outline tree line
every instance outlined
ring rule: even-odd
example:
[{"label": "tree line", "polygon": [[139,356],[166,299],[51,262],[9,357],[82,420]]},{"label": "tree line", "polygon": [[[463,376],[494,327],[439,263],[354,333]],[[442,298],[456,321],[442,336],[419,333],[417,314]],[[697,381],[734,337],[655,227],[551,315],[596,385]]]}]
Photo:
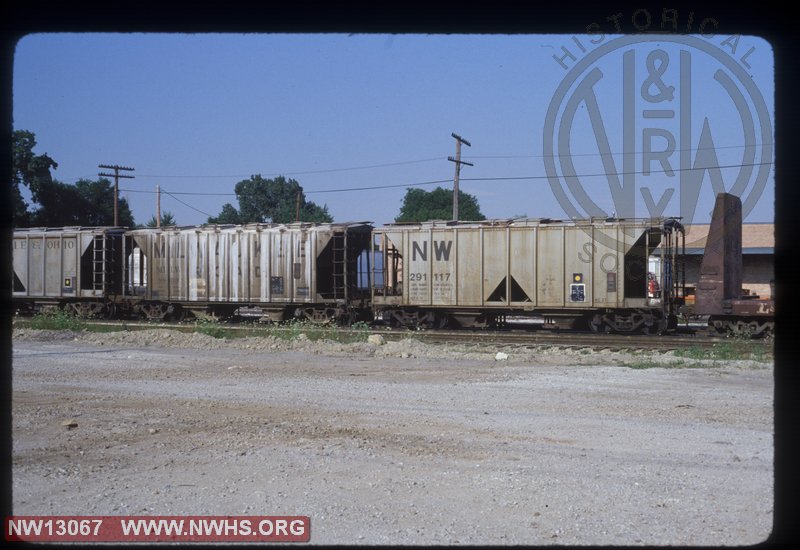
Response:
[{"label": "tree line", "polygon": [[[60,182],[52,176],[51,171],[58,167],[58,163],[45,153],[40,155],[33,152],[37,142],[32,132],[24,130],[13,131],[12,144],[12,172],[11,199],[13,203],[13,219],[15,227],[51,227],[81,225],[88,226],[107,226],[113,224],[114,189],[110,181],[104,178],[96,180],[80,179],[74,185]],[[119,224],[125,226],[134,226],[134,220],[127,201],[123,198],[118,201]],[[24,200],[21,190],[21,186],[27,186],[34,204],[30,205]]]},{"label": "tree line", "polygon": [[[50,173],[59,166],[48,154],[35,154],[36,141],[34,133],[26,130],[18,130],[13,132],[13,154],[11,199],[13,203],[13,221],[15,227],[107,226],[113,224],[114,187],[108,179],[102,177],[96,180],[82,179],[73,184],[59,182]],[[299,181],[286,177],[264,178],[258,174],[238,182],[235,186],[238,208],[229,203],[223,205],[219,214],[208,218],[206,222],[221,224],[309,222],[333,222],[327,205],[320,206],[308,200]],[[430,192],[420,189],[408,189],[395,222],[418,222],[436,219],[449,220],[452,214],[452,191],[438,187]],[[459,220],[484,220],[477,199],[472,195],[459,190]],[[118,217],[120,226],[137,227],[126,198],[118,198]],[[161,226],[173,225],[177,223],[173,214],[166,210],[161,216]],[[27,204],[22,193],[23,186],[29,190],[33,204]],[[153,215],[144,226],[156,227],[156,219]]]}]

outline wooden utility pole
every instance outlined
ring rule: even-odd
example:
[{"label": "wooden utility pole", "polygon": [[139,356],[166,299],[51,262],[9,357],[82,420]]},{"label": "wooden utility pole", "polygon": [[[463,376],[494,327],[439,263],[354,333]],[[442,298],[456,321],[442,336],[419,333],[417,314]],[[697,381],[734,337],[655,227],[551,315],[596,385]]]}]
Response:
[{"label": "wooden utility pole", "polygon": [[458,202],[460,167],[462,163],[471,166],[474,164],[461,160],[461,144],[463,143],[468,146],[472,144],[455,133],[451,133],[452,137],[456,139],[456,157],[449,156],[448,160],[455,163],[455,171],[453,191],[453,221],[457,221],[459,214]]},{"label": "wooden utility pole", "polygon": [[129,178],[133,180],[134,176],[124,175],[119,174],[119,170],[128,171],[134,171],[134,168],[126,167],[115,165],[106,165],[102,164],[98,166],[99,168],[114,169],[114,174],[99,173],[98,176],[110,177],[114,177],[115,184],[114,191],[114,226],[119,226],[118,215],[118,201],[119,187],[118,182],[119,178]]},{"label": "wooden utility pole", "polygon": [[299,191],[298,190],[296,201],[296,222],[299,222],[300,206],[301,192]]},{"label": "wooden utility pole", "polygon": [[157,197],[156,206],[156,227],[159,228],[161,227],[161,214],[160,197],[161,199],[160,185],[157,185],[156,190],[156,199]]}]

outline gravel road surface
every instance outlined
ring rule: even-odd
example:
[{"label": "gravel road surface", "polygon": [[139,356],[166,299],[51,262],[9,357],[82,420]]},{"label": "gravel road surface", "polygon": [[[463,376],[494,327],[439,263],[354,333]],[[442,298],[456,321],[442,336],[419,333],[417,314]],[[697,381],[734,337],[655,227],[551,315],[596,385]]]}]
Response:
[{"label": "gravel road surface", "polygon": [[[310,515],[312,544],[747,545],[764,541],[773,529],[773,366],[769,363],[677,360],[665,355],[433,346],[414,341],[348,344],[249,338],[231,341],[165,331],[99,334],[18,330],[13,336],[13,512],[18,515]],[[496,360],[497,350],[508,354],[507,360]]]}]

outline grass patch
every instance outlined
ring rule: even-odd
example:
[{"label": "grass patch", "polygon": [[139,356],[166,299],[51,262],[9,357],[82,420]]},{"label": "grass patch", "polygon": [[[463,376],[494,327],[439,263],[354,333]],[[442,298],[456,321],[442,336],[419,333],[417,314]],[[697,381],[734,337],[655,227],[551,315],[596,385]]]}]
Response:
[{"label": "grass patch", "polygon": [[698,346],[692,346],[688,348],[674,351],[674,356],[690,359],[731,360],[752,360],[762,362],[767,362],[773,359],[772,347],[758,341],[743,339],[733,338],[728,341],[718,343],[709,348],[702,348]]},{"label": "grass patch", "polygon": [[198,319],[195,323],[194,332],[221,339],[231,337],[234,331],[232,331],[220,325],[218,321],[211,319]]},{"label": "grass patch", "polygon": [[85,322],[76,316],[64,310],[55,310],[36,314],[30,319],[30,328],[40,330],[65,330],[80,331],[85,330],[86,326]]},{"label": "grass patch", "polygon": [[722,362],[736,360],[748,360],[767,363],[774,359],[772,347],[768,342],[741,337],[734,337],[725,341],[716,343],[712,347],[691,346],[684,349],[674,350],[673,355],[677,360],[668,362],[657,362],[643,357],[625,365],[635,369],[660,368],[713,368],[721,366]]},{"label": "grass patch", "polygon": [[709,364],[705,363],[696,363],[679,360],[664,362],[660,362],[649,360],[640,360],[629,363],[625,363],[624,366],[632,369],[641,370],[655,368],[674,368],[678,369],[689,368],[716,368],[718,365],[714,363]]}]

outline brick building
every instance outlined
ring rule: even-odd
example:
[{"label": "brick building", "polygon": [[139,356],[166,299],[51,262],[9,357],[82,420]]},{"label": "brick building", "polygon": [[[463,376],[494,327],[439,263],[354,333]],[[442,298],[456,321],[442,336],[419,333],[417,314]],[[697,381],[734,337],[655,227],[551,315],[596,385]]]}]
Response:
[{"label": "brick building", "polygon": [[[774,223],[744,223],[742,231],[743,278],[742,284],[744,293],[755,294],[768,299],[771,295],[770,282],[774,280]],[[686,226],[686,254],[685,258],[686,274],[686,285],[690,288],[695,288],[699,279],[699,273],[710,224],[695,224]]]}]

